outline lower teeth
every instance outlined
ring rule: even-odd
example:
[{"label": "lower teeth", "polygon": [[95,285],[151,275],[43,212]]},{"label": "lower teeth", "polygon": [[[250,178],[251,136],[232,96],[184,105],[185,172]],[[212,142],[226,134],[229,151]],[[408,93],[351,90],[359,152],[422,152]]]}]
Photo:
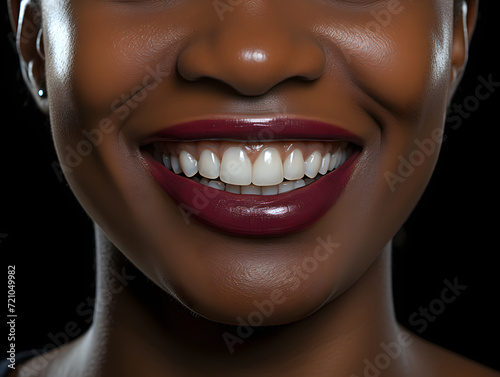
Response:
[{"label": "lower teeth", "polygon": [[202,177],[197,174],[195,177],[187,178],[203,185],[219,190],[236,194],[249,195],[275,195],[295,190],[306,186],[319,179],[323,175],[317,175],[314,179],[308,178],[290,181],[286,180],[281,183],[282,184],[271,186],[260,186],[250,185],[242,186],[227,184],[218,180],[212,180]]}]

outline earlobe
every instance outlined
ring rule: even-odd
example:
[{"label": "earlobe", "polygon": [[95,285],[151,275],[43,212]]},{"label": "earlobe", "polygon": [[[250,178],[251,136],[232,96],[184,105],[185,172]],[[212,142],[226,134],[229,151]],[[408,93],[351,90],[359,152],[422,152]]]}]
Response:
[{"label": "earlobe", "polygon": [[11,13],[11,19],[16,36],[16,45],[20,61],[20,65],[23,78],[29,90],[40,110],[47,114],[48,110],[48,105],[45,76],[45,60],[43,44],[43,31],[41,23],[40,11],[37,5],[30,0],[20,2],[16,1],[11,1],[10,5]]}]

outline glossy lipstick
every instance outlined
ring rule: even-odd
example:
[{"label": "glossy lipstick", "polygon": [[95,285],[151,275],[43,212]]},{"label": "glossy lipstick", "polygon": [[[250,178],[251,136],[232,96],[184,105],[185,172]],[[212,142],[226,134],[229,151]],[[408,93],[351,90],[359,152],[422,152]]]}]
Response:
[{"label": "glossy lipstick", "polygon": [[[178,207],[187,222],[192,219],[215,230],[238,236],[264,237],[285,235],[305,229],[321,218],[334,204],[340,196],[350,178],[360,150],[356,149],[349,159],[338,168],[305,187],[281,194],[268,196],[258,195],[240,195],[214,189],[200,184],[188,178],[175,174],[153,158],[150,153],[143,153],[153,177]],[[202,120],[173,126],[159,132],[144,141],[143,145],[156,141],[166,140],[173,141],[188,141],[209,139],[234,140],[250,142],[265,142],[275,140],[312,140],[347,141],[359,146],[363,145],[360,138],[344,129],[316,121],[288,119],[246,120],[224,120]]]}]

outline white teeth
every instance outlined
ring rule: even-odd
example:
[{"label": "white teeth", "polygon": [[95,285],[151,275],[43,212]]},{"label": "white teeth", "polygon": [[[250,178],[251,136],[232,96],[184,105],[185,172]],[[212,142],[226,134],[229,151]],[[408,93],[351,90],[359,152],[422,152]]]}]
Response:
[{"label": "white teeth", "polygon": [[278,193],[283,193],[291,191],[294,189],[294,182],[289,181],[287,182],[281,183],[278,187]]},{"label": "white teeth", "polygon": [[336,168],[336,165],[338,161],[340,161],[341,156],[341,152],[340,149],[337,149],[337,151],[331,155],[329,166],[329,169],[327,170],[331,171]]},{"label": "white teeth", "polygon": [[263,150],[253,165],[253,171],[252,184],[259,186],[270,186],[280,184],[283,180],[283,166],[280,154],[277,149],[270,147]]},{"label": "white teeth", "polygon": [[169,155],[163,154],[162,159],[164,166],[168,168],[168,169],[172,169],[172,167],[170,157]]},{"label": "white teeth", "polygon": [[280,151],[273,147],[267,147],[262,151],[253,164],[242,147],[231,147],[226,150],[221,161],[215,153],[208,149],[203,150],[198,160],[186,150],[182,150],[178,156],[156,150],[154,155],[156,159],[163,162],[164,166],[178,174],[182,173],[196,182],[217,189],[236,194],[251,195],[274,195],[287,192],[306,186],[330,171],[336,169],[346,161],[349,155],[346,149],[348,143],[341,143],[333,154],[328,153],[322,157],[319,150],[314,151],[304,162],[302,151],[298,149],[293,150],[282,163]]},{"label": "white teeth", "polygon": [[331,171],[337,168],[341,165],[346,161],[347,157],[344,144],[342,144],[336,151],[336,152],[332,154],[330,161],[329,168],[328,170]]},{"label": "white teeth", "polygon": [[302,153],[300,150],[296,149],[288,156],[283,165],[284,174],[284,178],[288,180],[292,180],[301,179],[304,175],[305,172],[304,167],[304,161]]},{"label": "white teeth", "polygon": [[184,150],[180,153],[179,159],[180,165],[182,170],[187,177],[191,177],[198,173],[198,162],[191,154]]},{"label": "white teeth", "polygon": [[330,153],[327,153],[323,158],[321,164],[319,171],[319,172],[321,175],[325,175],[328,171],[329,166],[331,158],[331,157]]},{"label": "white teeth", "polygon": [[240,194],[241,192],[240,186],[228,184],[226,186],[226,191],[231,193]]},{"label": "white teeth", "polygon": [[305,187],[306,185],[304,180],[300,179],[301,180],[297,180],[293,182],[294,184],[294,189],[301,188],[301,187]]},{"label": "white teeth", "polygon": [[262,195],[274,195],[278,194],[278,185],[273,185],[275,186],[268,186],[262,187]]},{"label": "white teeth", "polygon": [[308,157],[304,163],[305,175],[310,178],[314,178],[318,173],[321,166],[322,158],[321,159],[321,154],[319,151],[315,151]]},{"label": "white teeth", "polygon": [[220,177],[221,181],[231,184],[244,186],[250,184],[252,180],[252,163],[242,148],[236,147],[231,147],[225,151],[222,160],[220,172]]},{"label": "white teeth", "polygon": [[211,180],[208,185],[210,187],[215,189],[224,191],[226,187],[224,186],[227,186],[223,183],[218,181]]},{"label": "white teeth", "polygon": [[181,164],[180,166],[179,158],[175,156],[171,156],[171,160],[170,160],[172,167],[173,171],[177,174],[180,174],[182,171]]},{"label": "white teeth", "polygon": [[260,195],[261,193],[261,187],[260,187],[253,185],[250,185],[246,186],[242,186],[241,189],[241,194],[246,195]]},{"label": "white teeth", "polygon": [[340,160],[337,166],[336,167],[336,168],[343,164],[346,161],[347,157],[345,149],[342,149],[341,159]]},{"label": "white teeth", "polygon": [[202,152],[200,157],[199,166],[199,172],[201,176],[211,179],[215,179],[219,177],[220,167],[220,161],[216,154],[211,151],[207,149]]}]

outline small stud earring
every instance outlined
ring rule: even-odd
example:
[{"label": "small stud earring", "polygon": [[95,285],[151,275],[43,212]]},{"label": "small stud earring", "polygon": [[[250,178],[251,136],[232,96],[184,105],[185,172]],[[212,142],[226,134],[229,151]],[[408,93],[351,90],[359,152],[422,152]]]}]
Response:
[{"label": "small stud earring", "polygon": [[44,98],[46,97],[46,93],[43,89],[39,89],[38,91],[38,95],[40,98]]}]

